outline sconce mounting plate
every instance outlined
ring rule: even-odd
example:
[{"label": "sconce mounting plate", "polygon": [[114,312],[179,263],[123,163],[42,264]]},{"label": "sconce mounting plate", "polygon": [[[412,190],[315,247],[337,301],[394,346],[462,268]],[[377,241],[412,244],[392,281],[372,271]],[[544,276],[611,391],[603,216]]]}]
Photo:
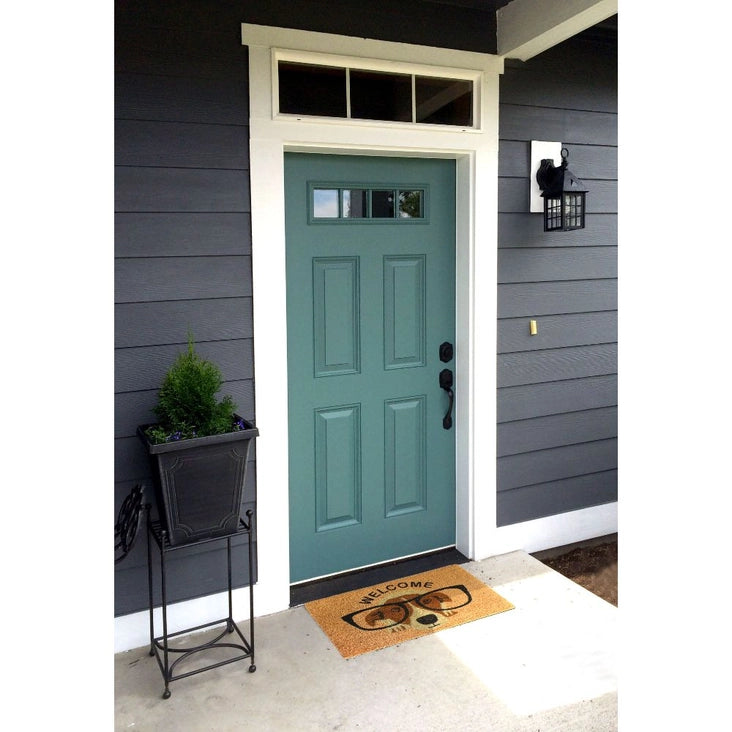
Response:
[{"label": "sconce mounting plate", "polygon": [[542,159],[553,159],[555,167],[561,165],[561,151],[563,146],[561,142],[539,141],[531,140],[531,153],[529,174],[530,180],[530,213],[543,213],[544,207],[544,202],[541,196],[541,191],[536,180],[536,174],[540,167]]}]

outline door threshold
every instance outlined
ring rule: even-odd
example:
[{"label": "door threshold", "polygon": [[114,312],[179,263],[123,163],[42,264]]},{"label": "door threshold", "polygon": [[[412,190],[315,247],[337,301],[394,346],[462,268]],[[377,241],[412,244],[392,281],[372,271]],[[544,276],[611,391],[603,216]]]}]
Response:
[{"label": "door threshold", "polygon": [[323,578],[290,585],[290,607],[295,607],[311,601],[372,585],[380,584],[397,578],[435,569],[449,565],[466,563],[470,560],[455,548],[451,547],[404,559],[396,560]]}]

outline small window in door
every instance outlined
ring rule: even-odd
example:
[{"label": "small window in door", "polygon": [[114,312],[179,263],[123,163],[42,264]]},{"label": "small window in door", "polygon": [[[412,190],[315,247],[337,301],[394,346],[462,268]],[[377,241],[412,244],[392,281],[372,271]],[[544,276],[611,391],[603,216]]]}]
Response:
[{"label": "small window in door", "polygon": [[314,223],[330,222],[335,223],[388,223],[425,222],[427,218],[427,188],[405,187],[357,186],[344,186],[311,184],[309,220]]}]

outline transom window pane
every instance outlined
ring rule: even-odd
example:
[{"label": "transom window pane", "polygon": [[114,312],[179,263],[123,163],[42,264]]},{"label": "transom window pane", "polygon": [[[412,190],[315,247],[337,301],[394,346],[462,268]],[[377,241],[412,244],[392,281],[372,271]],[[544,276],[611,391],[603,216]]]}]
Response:
[{"label": "transom window pane", "polygon": [[279,104],[280,112],[287,113],[334,117],[347,117],[346,82],[346,70],[341,68],[284,62],[279,62]]},{"label": "transom window pane", "polygon": [[415,84],[416,106],[416,121],[421,123],[472,126],[472,82],[464,80],[448,79],[416,76]]},{"label": "transom window pane", "polygon": [[357,118],[412,122],[411,85],[411,75],[406,75],[358,70],[352,69],[350,73],[351,107],[351,118]]}]

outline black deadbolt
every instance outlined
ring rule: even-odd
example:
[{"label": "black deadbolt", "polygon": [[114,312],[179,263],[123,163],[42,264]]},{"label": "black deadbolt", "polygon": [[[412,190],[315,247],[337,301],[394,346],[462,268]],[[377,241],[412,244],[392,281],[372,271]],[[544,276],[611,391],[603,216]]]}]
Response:
[{"label": "black deadbolt", "polygon": [[441,361],[446,363],[453,359],[454,354],[453,345],[448,342],[443,342],[439,348],[439,357]]}]

